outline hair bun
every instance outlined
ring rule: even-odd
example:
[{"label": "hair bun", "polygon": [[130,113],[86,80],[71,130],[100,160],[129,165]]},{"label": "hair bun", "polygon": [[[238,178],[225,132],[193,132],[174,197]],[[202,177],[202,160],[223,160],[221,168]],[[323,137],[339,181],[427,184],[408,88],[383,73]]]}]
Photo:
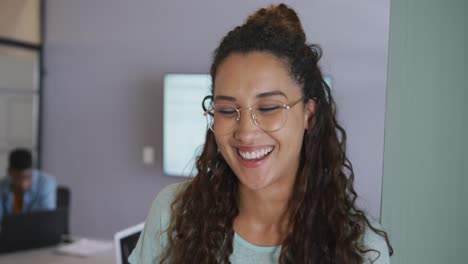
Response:
[{"label": "hair bun", "polygon": [[245,24],[269,25],[273,27],[278,27],[283,30],[287,30],[291,34],[293,34],[299,37],[305,42],[305,34],[302,25],[298,16],[295,11],[284,4],[280,4],[278,5],[272,5],[266,8],[262,8],[253,14],[248,17]]}]

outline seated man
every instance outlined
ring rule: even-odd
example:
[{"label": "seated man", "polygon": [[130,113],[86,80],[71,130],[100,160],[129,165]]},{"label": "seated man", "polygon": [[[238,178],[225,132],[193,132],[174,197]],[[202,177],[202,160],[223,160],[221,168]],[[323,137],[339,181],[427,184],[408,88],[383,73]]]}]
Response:
[{"label": "seated man", "polygon": [[32,155],[30,151],[25,149],[16,149],[11,152],[9,156],[8,175],[0,180],[0,203],[1,207],[0,214],[0,222],[5,214],[16,214],[39,210],[50,210],[56,208],[56,179],[48,174],[32,168]]}]

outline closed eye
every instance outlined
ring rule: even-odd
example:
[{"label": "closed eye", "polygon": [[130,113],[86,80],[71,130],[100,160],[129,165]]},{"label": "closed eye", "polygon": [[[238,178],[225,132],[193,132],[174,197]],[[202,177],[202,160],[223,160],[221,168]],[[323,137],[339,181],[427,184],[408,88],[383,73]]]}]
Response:
[{"label": "closed eye", "polygon": [[257,110],[261,113],[268,114],[268,113],[272,113],[280,109],[281,109],[282,106],[280,105],[267,105],[265,106],[259,106]]},{"label": "closed eye", "polygon": [[215,110],[215,114],[216,114],[223,117],[230,117],[237,116],[237,112],[236,109],[232,108],[220,108]]}]

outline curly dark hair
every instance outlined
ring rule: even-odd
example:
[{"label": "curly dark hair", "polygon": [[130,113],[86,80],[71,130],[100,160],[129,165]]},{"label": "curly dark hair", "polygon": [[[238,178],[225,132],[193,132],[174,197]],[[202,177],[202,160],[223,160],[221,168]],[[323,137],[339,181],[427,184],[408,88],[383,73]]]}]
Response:
[{"label": "curly dark hair", "polygon": [[[336,107],[329,87],[324,80],[318,65],[322,52],[319,46],[308,44],[299,19],[295,11],[283,4],[261,9],[247,19],[244,24],[235,28],[225,36],[215,51],[211,72],[213,83],[219,66],[229,55],[256,52],[267,52],[287,62],[291,77],[301,85],[305,103],[310,99],[316,100],[318,106],[314,116],[309,120],[311,129],[305,131],[300,157],[299,165],[287,214],[289,226],[286,238],[281,245],[280,263],[363,263],[363,253],[376,250],[364,246],[362,240],[367,227],[385,239],[391,255],[393,252],[386,233],[372,226],[362,210],[356,207],[357,195],[353,186],[354,178],[353,167],[346,155],[346,132],[336,121]],[[167,231],[168,244],[161,263],[230,263],[229,258],[233,251],[233,222],[238,213],[238,196],[239,180],[218,151],[213,132],[207,129],[206,140],[203,150],[196,163],[198,173],[176,197],[171,206],[171,221]]]}]

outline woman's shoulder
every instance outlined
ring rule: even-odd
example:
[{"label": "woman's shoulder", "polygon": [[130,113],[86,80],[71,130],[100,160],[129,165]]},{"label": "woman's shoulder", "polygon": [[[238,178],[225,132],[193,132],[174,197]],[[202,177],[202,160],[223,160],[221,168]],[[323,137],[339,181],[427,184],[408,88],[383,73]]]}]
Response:
[{"label": "woman's shoulder", "polygon": [[189,181],[185,181],[177,183],[171,184],[163,188],[157,195],[153,202],[153,206],[151,207],[158,207],[164,211],[166,211],[163,209],[169,209],[172,203],[176,197],[189,183]]},{"label": "woman's shoulder", "polygon": [[364,247],[367,251],[364,256],[366,258],[364,263],[385,264],[390,263],[390,259],[389,250],[386,239],[371,228],[372,227],[375,229],[385,231],[381,224],[371,217],[367,216],[368,221],[370,225],[366,225],[363,240]]},{"label": "woman's shoulder", "polygon": [[181,182],[166,186],[157,195],[152,204],[146,220],[144,229],[132,253],[129,258],[129,263],[156,263],[157,261],[162,255],[167,244],[167,238],[164,234],[169,226],[170,220],[170,206],[176,197],[184,188],[189,182]]},{"label": "woman's shoulder", "polygon": [[172,202],[174,201],[176,197],[183,189],[186,186],[187,182],[183,182],[171,184],[165,187],[159,192],[155,198],[152,203],[147,217],[146,222],[152,224],[147,228],[155,228],[164,229],[169,224],[170,216],[170,210]]}]

